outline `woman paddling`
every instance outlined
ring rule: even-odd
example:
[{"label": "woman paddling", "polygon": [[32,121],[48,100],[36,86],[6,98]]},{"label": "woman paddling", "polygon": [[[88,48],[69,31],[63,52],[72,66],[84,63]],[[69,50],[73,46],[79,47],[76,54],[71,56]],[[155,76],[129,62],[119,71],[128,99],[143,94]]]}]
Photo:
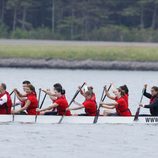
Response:
[{"label": "woman paddling", "polygon": [[[129,103],[128,99],[129,101],[129,90],[127,86],[128,85],[124,85],[119,87],[124,93],[124,95],[122,96],[125,100],[126,101],[128,106],[129,106],[128,101]],[[106,96],[112,100],[116,100],[117,99],[116,96],[114,96],[110,95],[109,91],[105,88],[105,92]]]},{"label": "woman paddling", "polygon": [[[88,91],[88,89],[92,89],[93,91],[93,87],[87,87],[86,85],[83,91],[79,85],[80,93],[81,95],[85,97],[86,97],[86,91]],[[96,103],[96,96],[94,92],[91,98],[91,100],[95,101]]]},{"label": "woman paddling", "polygon": [[124,96],[123,97],[127,103],[129,107],[129,90],[127,86],[128,85],[124,85],[119,87],[124,93]]},{"label": "woman paddling", "polygon": [[96,100],[94,100],[95,98],[95,92],[94,94],[93,89],[92,87],[88,87],[88,91],[85,92],[83,96],[85,97],[85,101],[81,104],[75,101],[74,102],[77,106],[78,104],[78,107],[70,108],[66,109],[69,110],[74,110],[85,109],[85,114],[75,114],[75,116],[96,116],[97,109]]},{"label": "woman paddling", "polygon": [[[12,114],[22,114],[26,113],[24,112],[26,109],[27,114],[30,115],[36,115],[36,109],[38,106],[38,101],[36,95],[35,89],[33,85],[29,84],[29,86],[28,84],[26,88],[25,86],[26,98],[25,103],[20,109],[16,110],[12,110]],[[19,95],[16,90],[14,91],[17,96]]]},{"label": "woman paddling", "polygon": [[[151,94],[146,92],[147,88],[147,85],[145,85],[144,88],[145,88],[144,92],[144,96],[148,98],[149,100],[150,98],[150,104],[148,105],[143,105],[141,104],[140,106],[145,108],[149,108],[150,110],[150,114],[153,116],[158,116],[158,87],[154,86],[151,88]],[[146,115],[141,115],[144,116]]]},{"label": "woman paddling", "polygon": [[57,83],[53,85],[53,91],[49,90],[51,89],[43,90],[41,91],[45,92],[48,96],[49,94],[49,96],[53,103],[54,103],[54,102],[57,98],[54,92],[54,89],[59,88],[63,89],[62,88],[62,85],[59,83]]},{"label": "woman paddling", "polygon": [[26,80],[22,82],[23,92],[24,90],[25,94],[20,93],[17,89],[14,89],[14,93],[16,90],[16,94],[18,95],[16,95],[19,101],[18,100],[14,106],[17,105],[21,105],[22,108],[25,104],[26,99],[27,101],[27,95],[25,91],[28,85],[32,83],[31,82]]},{"label": "woman paddling", "polygon": [[[111,103],[102,103],[102,102],[100,103],[103,108],[110,109],[116,109],[116,113],[110,113],[105,111],[104,114],[106,116],[131,116],[131,113],[128,107],[128,103],[127,102],[124,98],[125,93],[122,89],[118,88],[115,92],[114,90],[115,100],[115,102]],[[113,97],[112,100],[114,100]]]},{"label": "woman paddling", "polygon": [[[59,88],[62,89],[62,85],[59,83],[57,83],[53,85],[53,91],[49,90],[51,89],[43,90],[41,91],[45,92],[48,96],[49,95],[50,98],[52,102],[53,105],[54,103],[57,98],[54,92],[54,90]],[[57,109],[55,106],[55,108],[41,112],[41,116],[42,114],[45,115],[57,115]]]},{"label": "woman paddling", "polygon": [[[53,96],[54,100],[53,98],[53,104],[50,106],[46,108],[42,109],[37,109],[37,112],[40,112],[41,115],[63,115],[70,116],[71,114],[69,110],[67,112],[66,109],[68,108],[68,104],[67,100],[65,96],[65,91],[62,87],[61,85],[54,85],[54,92],[52,93],[48,93]],[[55,107],[57,110],[58,111],[53,111],[54,109]]]}]

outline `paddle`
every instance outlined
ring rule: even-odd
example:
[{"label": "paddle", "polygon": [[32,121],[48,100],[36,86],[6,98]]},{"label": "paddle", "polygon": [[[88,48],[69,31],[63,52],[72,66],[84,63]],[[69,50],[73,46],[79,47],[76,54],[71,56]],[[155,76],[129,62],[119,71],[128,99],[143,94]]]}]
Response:
[{"label": "paddle", "polygon": [[[80,88],[80,89],[77,90],[71,101],[68,106],[69,108],[71,105],[72,104],[79,93],[80,91],[86,83],[84,82]],[[61,117],[58,123],[59,125],[61,123],[66,113],[66,110],[65,112]]]},{"label": "paddle", "polygon": [[[41,88],[39,89],[38,100],[38,109],[39,107],[41,94]],[[35,122],[36,124],[37,118],[37,113],[36,111]]]},{"label": "paddle", "polygon": [[41,109],[43,105],[47,95],[47,93],[45,93],[45,94],[42,101],[40,106],[39,109]]},{"label": "paddle", "polygon": [[9,95],[11,96],[14,92],[14,89]]},{"label": "paddle", "polygon": [[[97,123],[100,111],[101,105],[102,104],[100,104],[97,110],[97,112],[93,122],[95,125]],[[104,93],[105,88],[104,86],[101,98],[101,102],[103,102],[105,100],[106,96],[107,95],[104,95]],[[111,83],[108,89],[108,91],[109,91],[112,85]],[[103,98],[103,94],[104,96]]]},{"label": "paddle", "polygon": [[[14,98],[13,105],[17,104],[16,103],[16,94],[14,92]],[[13,117],[12,121],[14,122],[15,114],[13,112]],[[13,110],[15,110],[15,106],[13,106]]]},{"label": "paddle", "polygon": [[[105,87],[103,87],[103,89],[100,101],[100,103],[103,99]],[[98,113],[97,113],[94,119],[93,123],[96,123],[98,121],[96,119],[98,118],[96,117]]]},{"label": "paddle", "polygon": [[[141,109],[140,105],[137,109],[134,119],[134,121],[138,121],[139,114],[140,112],[140,107]],[[143,99],[145,88],[142,90],[142,94],[139,105],[141,104]]]},{"label": "paddle", "polygon": [[[105,94],[102,100],[102,102],[105,100],[106,96]],[[108,89],[108,92],[111,88],[112,84],[111,83]],[[105,87],[104,86],[104,88],[105,88]]]}]

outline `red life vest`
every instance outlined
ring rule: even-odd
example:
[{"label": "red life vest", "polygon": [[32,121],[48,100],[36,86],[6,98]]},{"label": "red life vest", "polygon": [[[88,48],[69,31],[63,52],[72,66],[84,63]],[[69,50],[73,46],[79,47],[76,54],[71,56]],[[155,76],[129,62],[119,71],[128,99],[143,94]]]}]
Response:
[{"label": "red life vest", "polygon": [[7,103],[4,103],[4,104],[0,106],[0,114],[11,114],[12,101],[10,95],[6,90],[5,93],[1,94],[0,93],[0,98],[2,98],[5,94],[7,97]]},{"label": "red life vest", "polygon": [[[128,106],[128,96],[129,98],[128,94],[126,94],[123,96],[122,97],[127,103]],[[115,96],[115,100],[118,100],[117,96],[116,98]]]},{"label": "red life vest", "polygon": [[88,116],[96,116],[97,108],[96,102],[94,100],[90,99],[88,101],[87,99],[84,103],[83,101],[84,108],[85,106],[85,111]]},{"label": "red life vest", "polygon": [[[70,110],[66,111],[67,108],[68,108],[68,103],[65,96],[61,96],[61,97],[56,99],[54,102],[54,103],[58,104],[57,109],[57,110],[58,115],[64,115],[64,114],[67,116],[71,116],[71,114]],[[66,112],[66,114],[64,113]]]},{"label": "red life vest", "polygon": [[96,102],[96,97],[95,93],[94,93],[91,98],[92,101]]},{"label": "red life vest", "polygon": [[[56,107],[52,109],[52,111],[57,112],[57,108]],[[56,99],[51,99],[53,104],[54,104]]]},{"label": "red life vest", "polygon": [[[26,110],[29,116],[30,115],[36,115],[36,110],[38,106],[38,101],[35,93],[31,93],[27,95],[27,100],[29,100],[31,102],[29,106]],[[38,113],[37,112],[37,114],[38,114]]]},{"label": "red life vest", "polygon": [[131,116],[131,112],[128,107],[127,101],[122,97],[118,99],[116,99],[116,101],[118,104],[116,107],[117,114],[120,116]]},{"label": "red life vest", "polygon": [[125,101],[126,101],[128,106],[129,106],[128,101],[128,96],[129,98],[128,94],[125,94],[123,97]]}]

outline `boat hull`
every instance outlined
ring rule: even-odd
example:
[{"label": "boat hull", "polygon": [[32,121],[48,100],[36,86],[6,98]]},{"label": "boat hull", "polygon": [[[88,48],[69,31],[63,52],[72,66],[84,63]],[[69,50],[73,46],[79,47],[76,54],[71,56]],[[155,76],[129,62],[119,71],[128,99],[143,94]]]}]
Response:
[{"label": "boat hull", "polygon": [[[100,117],[99,116],[97,124],[158,124],[158,117],[139,117],[139,120],[137,121],[133,121],[134,119],[134,117],[102,117],[104,116]],[[18,115],[14,115],[14,120],[12,115],[1,115],[0,118],[0,123],[10,122],[25,123],[35,123],[35,116]],[[62,124],[93,124],[94,118],[95,117],[77,116],[65,116],[62,122]],[[59,121],[61,117],[62,116],[38,116],[37,119],[36,123],[47,124],[57,124]]]}]

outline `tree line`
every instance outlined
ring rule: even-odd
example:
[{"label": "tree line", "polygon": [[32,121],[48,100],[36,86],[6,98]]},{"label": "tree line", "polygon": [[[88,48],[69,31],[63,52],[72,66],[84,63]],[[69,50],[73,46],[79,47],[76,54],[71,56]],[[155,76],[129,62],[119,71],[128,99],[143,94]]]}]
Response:
[{"label": "tree line", "polygon": [[44,39],[79,40],[89,40],[122,41],[158,41],[158,35],[157,31],[158,27],[158,0],[0,0],[0,38],[25,38]]}]

